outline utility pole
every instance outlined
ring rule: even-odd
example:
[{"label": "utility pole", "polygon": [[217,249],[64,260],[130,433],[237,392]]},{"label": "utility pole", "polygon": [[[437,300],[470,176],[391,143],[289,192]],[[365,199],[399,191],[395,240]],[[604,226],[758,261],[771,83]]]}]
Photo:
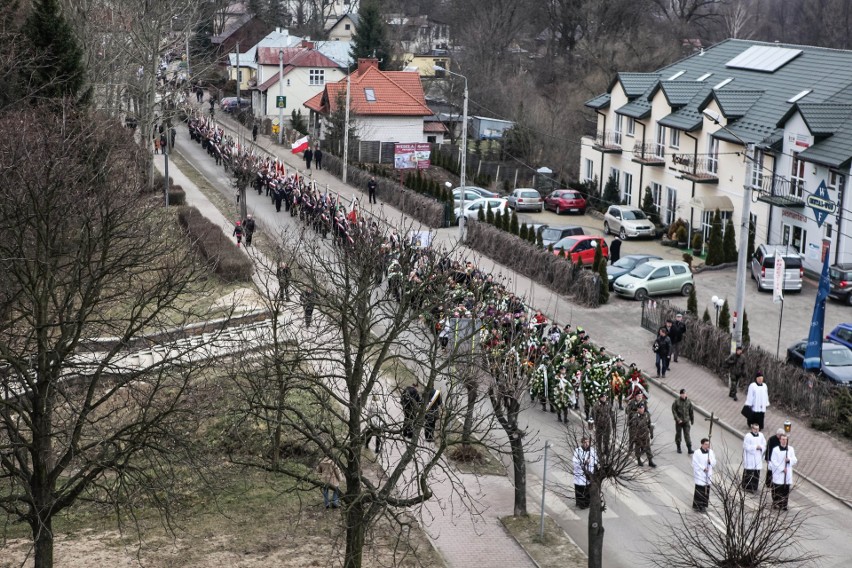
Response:
[{"label": "utility pole", "polygon": [[[279,49],[279,97],[283,97],[283,64],[284,54],[283,49]],[[279,112],[278,137],[278,144],[281,145],[283,138],[283,107],[277,104]]]},{"label": "utility pole", "polygon": [[350,96],[351,72],[347,74],[347,80],[345,106],[345,116],[343,128],[344,136],[343,145],[344,143],[343,154],[342,182],[346,185],[347,181],[348,155],[349,137]]},{"label": "utility pole", "polygon": [[236,79],[237,115],[238,115],[241,108],[240,102],[241,86],[240,84],[241,80],[240,57],[240,45],[238,40],[236,43],[236,64],[237,72]]}]

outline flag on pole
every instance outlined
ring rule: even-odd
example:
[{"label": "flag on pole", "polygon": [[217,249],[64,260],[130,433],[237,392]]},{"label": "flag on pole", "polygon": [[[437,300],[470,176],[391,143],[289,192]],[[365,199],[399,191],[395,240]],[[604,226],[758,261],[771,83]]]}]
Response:
[{"label": "flag on pole", "polygon": [[829,255],[830,244],[826,242],[823,248],[823,267],[820,279],[806,348],[803,367],[806,369],[819,369],[821,365],[821,357],[824,329],[825,306],[830,289],[829,264],[830,253]]},{"label": "flag on pole", "polygon": [[309,136],[304,137],[299,139],[295,141],[292,145],[292,153],[296,154],[305,151],[309,146]]}]

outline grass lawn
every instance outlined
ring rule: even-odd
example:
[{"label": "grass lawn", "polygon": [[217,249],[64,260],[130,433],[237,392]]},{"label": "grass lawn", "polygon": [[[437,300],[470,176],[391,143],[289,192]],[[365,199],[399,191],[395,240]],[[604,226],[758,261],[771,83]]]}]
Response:
[{"label": "grass lawn", "polygon": [[540,536],[540,517],[531,515],[526,517],[503,517],[501,521],[507,530],[537,563],[542,568],[585,568],[588,564],[588,559],[582,551],[550,517],[545,516],[545,523],[544,540]]}]

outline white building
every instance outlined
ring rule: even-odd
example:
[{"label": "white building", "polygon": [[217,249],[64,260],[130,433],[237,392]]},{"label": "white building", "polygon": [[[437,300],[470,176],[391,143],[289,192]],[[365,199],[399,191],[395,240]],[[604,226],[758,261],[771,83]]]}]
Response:
[{"label": "white building", "polygon": [[[846,51],[729,39],[653,73],[618,73],[605,93],[585,103],[597,113],[597,136],[582,138],[580,173],[582,180],[593,180],[601,190],[611,175],[618,181],[622,202],[639,207],[646,188],[650,188],[657,208],[665,224],[681,218],[708,237],[712,213],[717,209],[739,229],[745,185],[752,196],[751,218],[755,228],[755,244],[788,244],[800,250],[808,270],[819,271],[819,251],[824,237],[831,239],[833,262],[852,262],[849,222],[850,197],[844,192],[852,158],[852,51]],[[819,227],[808,201],[824,179],[836,211]],[[754,161],[745,159],[746,143],[755,145]]]}]

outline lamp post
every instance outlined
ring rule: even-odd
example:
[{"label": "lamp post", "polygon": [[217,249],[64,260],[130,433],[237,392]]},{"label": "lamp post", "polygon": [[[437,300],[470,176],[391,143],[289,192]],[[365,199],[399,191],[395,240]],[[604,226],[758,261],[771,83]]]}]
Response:
[{"label": "lamp post", "polygon": [[715,124],[742,143],[746,150],[745,154],[747,167],[743,187],[743,197],[742,204],[739,241],[739,250],[737,268],[737,281],[734,320],[734,327],[731,345],[731,353],[735,351],[736,345],[742,345],[742,316],[744,312],[745,290],[747,276],[746,269],[747,261],[745,252],[748,248],[748,236],[750,220],[751,196],[752,188],[750,184],[753,164],[753,157],[754,145],[747,143],[740,137],[725,126],[721,125],[721,116],[709,109],[703,109],[703,114]]},{"label": "lamp post", "polygon": [[715,324],[718,328],[719,321],[719,317],[720,311],[724,304],[724,300],[715,295],[711,299],[712,304],[714,305],[715,311]]},{"label": "lamp post", "polygon": [[348,157],[349,135],[350,100],[351,72],[350,70],[347,74],[345,108],[343,131],[344,132],[343,149],[342,180],[343,184],[347,184],[348,168]]},{"label": "lamp post", "polygon": [[[279,97],[283,97],[283,64],[284,54],[283,49],[279,49]],[[278,144],[281,145],[283,137],[283,107],[276,103],[279,111],[278,138]]]},{"label": "lamp post", "polygon": [[[468,91],[468,82],[466,76],[460,74],[440,66],[434,66],[434,70],[441,71],[460,77],[464,80],[462,131],[462,136],[460,172],[460,185],[461,189],[460,204],[460,211],[464,213],[465,201],[466,173],[467,143],[467,125],[468,103],[469,94]],[[459,237],[462,242],[464,239],[464,225],[466,218],[462,214],[459,218]]]}]

